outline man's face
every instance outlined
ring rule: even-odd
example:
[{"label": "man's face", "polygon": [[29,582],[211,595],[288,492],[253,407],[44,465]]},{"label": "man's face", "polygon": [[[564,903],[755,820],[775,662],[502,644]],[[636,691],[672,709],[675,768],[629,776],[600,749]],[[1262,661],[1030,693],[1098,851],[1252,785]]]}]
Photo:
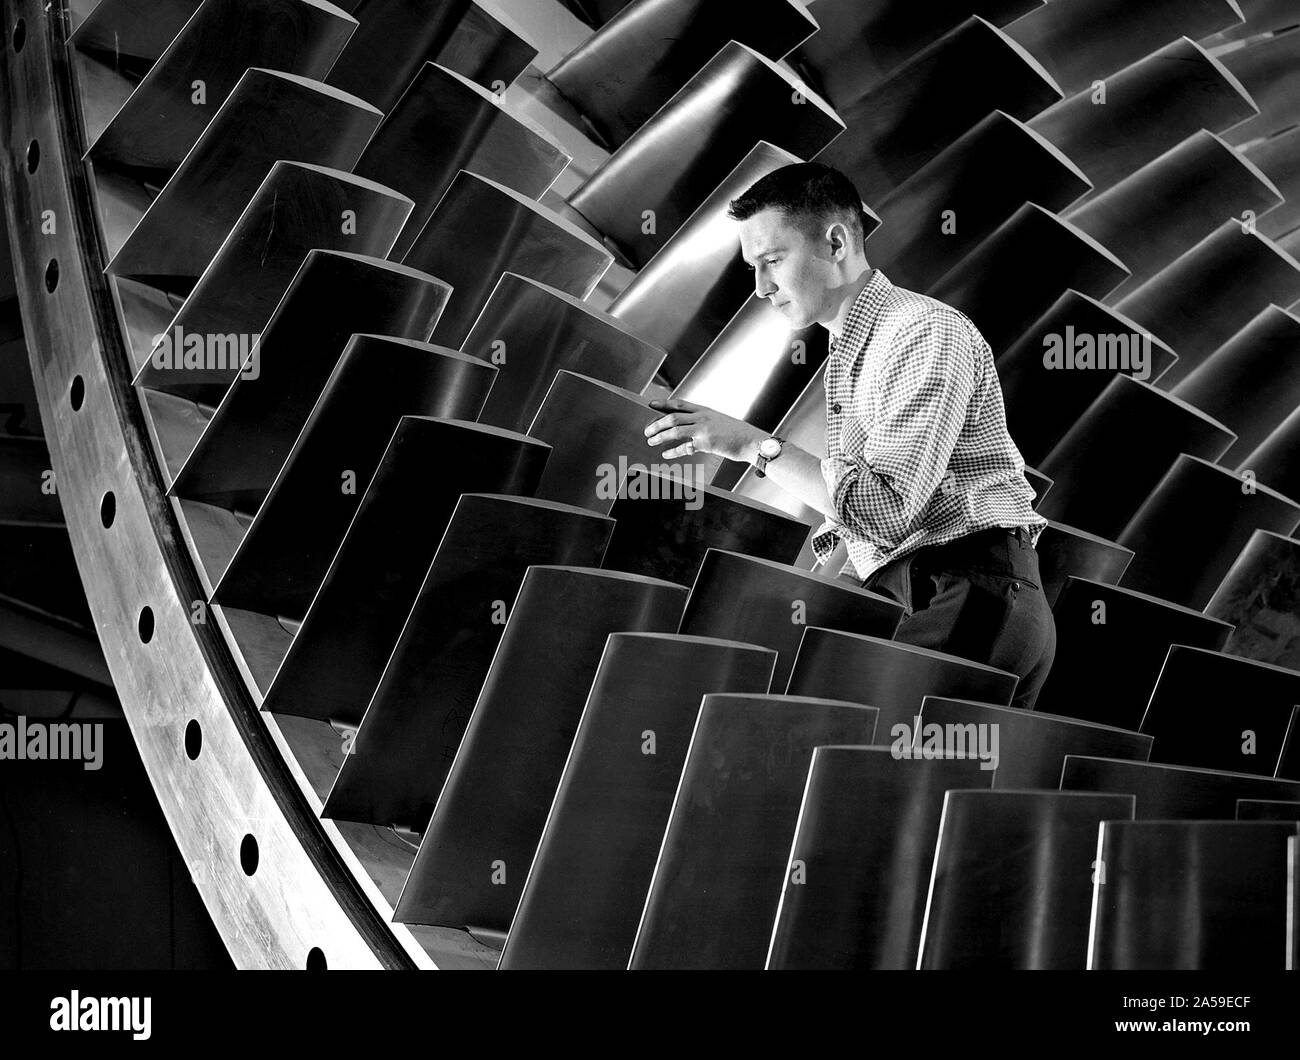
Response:
[{"label": "man's face", "polygon": [[740,238],[742,257],[753,270],[756,296],[768,300],[793,328],[803,328],[819,322],[828,323],[834,312],[831,293],[836,281],[834,269],[834,248],[828,239],[814,237],[808,230],[814,226],[801,225],[778,210],[770,208],[762,210],[740,224]]}]

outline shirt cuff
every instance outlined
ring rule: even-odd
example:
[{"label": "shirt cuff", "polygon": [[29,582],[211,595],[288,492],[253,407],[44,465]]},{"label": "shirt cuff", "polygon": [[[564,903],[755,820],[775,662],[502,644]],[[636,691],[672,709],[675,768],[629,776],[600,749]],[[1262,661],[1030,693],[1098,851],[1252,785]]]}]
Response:
[{"label": "shirt cuff", "polygon": [[825,564],[837,546],[840,535],[840,525],[827,521],[814,531],[811,541],[812,548],[819,565]]},{"label": "shirt cuff", "polygon": [[[821,472],[834,509],[838,513],[843,510],[843,495],[845,491],[858,476],[859,469],[856,463],[841,456],[832,456],[820,460]],[[842,525],[842,520],[836,519],[837,525]]]}]

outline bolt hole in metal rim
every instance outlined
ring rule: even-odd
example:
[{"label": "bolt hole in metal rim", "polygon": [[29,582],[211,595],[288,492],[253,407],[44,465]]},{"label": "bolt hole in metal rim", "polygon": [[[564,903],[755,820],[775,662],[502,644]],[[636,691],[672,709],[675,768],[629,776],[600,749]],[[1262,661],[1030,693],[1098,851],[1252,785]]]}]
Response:
[{"label": "bolt hole in metal rim", "polygon": [[243,838],[240,848],[240,864],[246,876],[253,876],[257,870],[259,862],[259,852],[257,840],[252,834],[246,834]]},{"label": "bolt hole in metal rim", "polygon": [[186,726],[184,734],[184,746],[187,757],[192,761],[197,760],[201,752],[202,746],[202,728],[197,719],[191,719]]},{"label": "bolt hole in metal rim", "polygon": [[108,491],[103,496],[100,507],[100,514],[101,522],[104,528],[108,529],[112,527],[116,516],[116,499],[113,491]]}]

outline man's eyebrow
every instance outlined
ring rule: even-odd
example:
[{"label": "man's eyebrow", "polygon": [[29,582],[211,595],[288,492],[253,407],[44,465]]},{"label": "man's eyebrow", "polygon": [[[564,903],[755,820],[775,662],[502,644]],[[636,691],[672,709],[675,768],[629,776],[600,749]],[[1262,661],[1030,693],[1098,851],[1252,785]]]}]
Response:
[{"label": "man's eyebrow", "polygon": [[[758,252],[755,256],[755,260],[776,252],[783,250],[784,248],[778,245]],[[754,263],[742,252],[742,260],[747,264]]]}]

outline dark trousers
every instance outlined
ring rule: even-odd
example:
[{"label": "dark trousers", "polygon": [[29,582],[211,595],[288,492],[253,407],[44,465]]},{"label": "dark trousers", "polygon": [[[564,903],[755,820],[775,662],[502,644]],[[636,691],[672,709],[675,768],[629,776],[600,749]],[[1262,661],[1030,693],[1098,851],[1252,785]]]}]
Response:
[{"label": "dark trousers", "polygon": [[944,545],[927,547],[885,565],[862,582],[864,587],[900,601],[906,612],[894,638],[898,641],[944,652],[1020,675],[1012,706],[1031,710],[1053,662],[1057,642],[1053,615],[1042,591],[1037,554],[1024,527],[1013,530],[995,528],[970,534]]}]

